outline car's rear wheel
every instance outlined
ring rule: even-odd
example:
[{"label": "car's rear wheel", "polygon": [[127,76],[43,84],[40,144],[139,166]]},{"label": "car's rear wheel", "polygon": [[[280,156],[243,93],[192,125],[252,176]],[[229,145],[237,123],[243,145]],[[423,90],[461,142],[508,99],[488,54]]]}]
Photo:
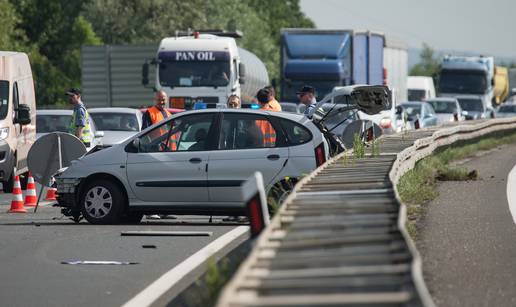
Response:
[{"label": "car's rear wheel", "polygon": [[80,206],[82,214],[87,221],[93,224],[113,224],[120,221],[120,214],[123,207],[123,203],[124,199],[123,194],[118,185],[106,179],[92,181],[86,185],[80,199]]},{"label": "car's rear wheel", "polygon": [[295,178],[290,178],[281,181],[275,184],[270,190],[267,199],[269,212],[272,216],[276,213],[280,206],[286,199],[292,191],[294,187],[298,180]]}]

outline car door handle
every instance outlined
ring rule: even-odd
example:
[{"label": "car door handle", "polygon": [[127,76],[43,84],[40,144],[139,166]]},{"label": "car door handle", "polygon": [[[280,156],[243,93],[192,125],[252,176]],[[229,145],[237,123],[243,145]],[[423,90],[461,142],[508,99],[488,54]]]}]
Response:
[{"label": "car door handle", "polygon": [[200,163],[202,161],[201,158],[192,158],[188,161],[191,163]]},{"label": "car door handle", "polygon": [[267,159],[272,160],[277,160],[281,157],[280,156],[276,154],[272,154],[272,155],[267,156]]}]

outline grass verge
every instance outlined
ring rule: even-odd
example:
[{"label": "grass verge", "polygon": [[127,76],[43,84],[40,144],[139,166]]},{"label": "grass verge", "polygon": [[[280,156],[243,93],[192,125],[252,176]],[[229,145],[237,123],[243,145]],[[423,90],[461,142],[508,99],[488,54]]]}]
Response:
[{"label": "grass verge", "polygon": [[426,203],[438,197],[438,193],[436,189],[438,181],[457,181],[476,180],[480,174],[475,170],[469,170],[463,167],[455,167],[450,165],[451,162],[473,156],[478,152],[491,149],[503,144],[516,143],[516,131],[512,131],[493,134],[477,139],[465,142],[459,142],[453,145],[439,149],[434,155],[425,158],[419,161],[414,168],[401,177],[398,183],[397,188],[400,196],[403,203],[407,205],[407,228],[413,239],[417,239],[417,232],[416,223],[424,211]]}]

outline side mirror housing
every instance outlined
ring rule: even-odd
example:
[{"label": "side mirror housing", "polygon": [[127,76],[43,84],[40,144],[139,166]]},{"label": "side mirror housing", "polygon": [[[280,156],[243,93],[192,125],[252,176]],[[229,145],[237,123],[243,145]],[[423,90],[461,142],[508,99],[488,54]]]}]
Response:
[{"label": "side mirror housing", "polygon": [[142,83],[145,87],[146,86],[149,84],[149,80],[148,76],[149,72],[149,64],[147,62],[142,65]]},{"label": "side mirror housing", "polygon": [[239,63],[239,80],[240,84],[245,84],[246,70],[245,64],[241,63]]},{"label": "side mirror housing", "polygon": [[384,110],[391,110],[392,98],[391,92],[387,86],[378,85],[378,86],[355,86],[350,94],[351,104],[356,104],[361,112],[371,115],[376,114]]},{"label": "side mirror housing", "polygon": [[139,151],[140,143],[140,139],[138,138],[136,138],[134,139],[126,145],[125,150],[126,152],[131,153],[138,153]]},{"label": "side mirror housing", "polygon": [[27,125],[31,123],[30,112],[30,108],[28,105],[24,104],[20,104],[18,107],[16,116],[14,120],[14,123],[17,123],[23,125]]}]

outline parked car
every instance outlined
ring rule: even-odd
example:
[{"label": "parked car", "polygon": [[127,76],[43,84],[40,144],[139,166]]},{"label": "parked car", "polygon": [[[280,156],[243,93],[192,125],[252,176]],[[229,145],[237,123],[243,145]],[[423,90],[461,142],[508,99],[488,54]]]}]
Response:
[{"label": "parked car", "polygon": [[295,113],[299,113],[298,104],[289,102],[280,102],[281,108],[283,112]]},{"label": "parked car", "polygon": [[400,104],[397,108],[397,113],[398,120],[403,120],[404,115],[407,121],[410,125],[412,129],[417,129],[424,128],[437,125],[437,117],[432,107],[429,103],[425,102],[405,102]]},{"label": "parked car", "polygon": [[[56,175],[59,206],[63,207],[63,214],[77,218],[82,214],[91,223],[139,222],[143,214],[163,213],[180,214],[245,215],[240,196],[240,185],[257,170],[263,174],[266,190],[270,192],[274,186],[282,185],[287,178],[298,178],[310,172],[329,158],[329,145],[322,132],[312,121],[301,115],[284,112],[268,112],[245,109],[206,109],[178,113],[124,141],[109,148],[89,154],[76,161],[63,172]],[[271,127],[268,133],[275,134],[275,141],[267,147],[261,129],[262,125]]]},{"label": "parked car", "polygon": [[443,124],[449,122],[462,121],[466,120],[458,101],[456,98],[446,97],[440,97],[431,99],[426,101],[431,105],[436,113],[438,120],[438,124]]},{"label": "parked car", "polygon": [[28,56],[24,53],[16,52],[0,51],[0,182],[5,193],[11,193],[14,185],[14,180],[17,175],[22,175],[21,182],[22,189],[26,187],[28,175],[27,157],[29,150],[36,139],[35,125],[36,105],[32,72]]},{"label": "parked car", "polygon": [[125,108],[118,108],[112,107],[108,108],[92,108],[87,110],[94,121],[97,128],[105,133],[102,142],[104,146],[111,146],[123,142],[123,141],[141,131],[142,123],[142,113],[139,109]]},{"label": "parked car", "polygon": [[[72,120],[73,110],[53,109],[45,109],[43,110],[37,110],[36,115],[36,120],[37,124],[36,129],[36,137],[38,138],[49,133],[56,132],[62,132],[69,133],[69,125]],[[104,131],[98,131],[95,124],[94,120],[90,121],[91,134],[93,137],[90,147],[86,147],[88,151],[98,145],[102,145],[102,139],[104,135]]]},{"label": "parked car", "polygon": [[488,110],[485,106],[480,96],[475,96],[458,96],[457,98],[460,105],[463,111],[466,120],[472,120],[485,118],[494,117],[494,113],[492,110]]},{"label": "parked car", "polygon": [[516,116],[516,104],[504,104],[499,107],[496,114],[497,117],[512,117]]}]

